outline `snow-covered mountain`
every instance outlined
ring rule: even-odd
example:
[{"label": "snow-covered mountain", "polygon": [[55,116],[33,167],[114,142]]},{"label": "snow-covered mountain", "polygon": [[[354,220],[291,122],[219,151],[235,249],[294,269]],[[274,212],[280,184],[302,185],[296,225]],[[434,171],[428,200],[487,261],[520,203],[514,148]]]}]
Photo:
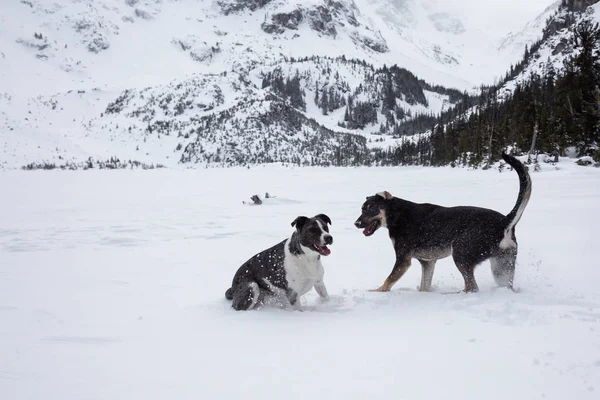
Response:
[{"label": "snow-covered mountain", "polygon": [[557,11],[546,20],[542,37],[527,48],[521,60],[510,67],[502,81],[490,87],[483,87],[479,95],[466,97],[450,109],[435,117],[421,115],[401,123],[396,129],[408,135],[417,135],[420,139],[420,146],[414,146],[414,142],[402,144],[394,151],[402,158],[401,162],[437,165],[490,165],[507,146],[517,152],[539,152],[560,155],[595,155],[598,139],[596,125],[597,117],[594,67],[600,54],[599,32],[600,14],[600,3],[596,0],[564,0]]},{"label": "snow-covered mountain", "polygon": [[4,80],[3,91],[34,94],[59,92],[61,88],[104,87],[136,87],[157,84],[192,73],[244,69],[250,66],[279,60],[283,56],[298,58],[315,55],[364,59],[376,65],[397,64],[414,72],[427,81],[463,89],[488,81],[504,73],[507,60],[494,50],[500,38],[486,33],[466,14],[453,7],[458,1],[424,0],[203,0],[56,0],[52,2],[37,0],[24,0],[0,3],[0,34],[2,38],[0,61],[0,77]]},{"label": "snow-covered mountain", "polygon": [[522,56],[524,51],[525,47],[530,45],[539,39],[543,30],[546,26],[547,20],[553,16],[557,11],[561,2],[560,0],[559,0],[548,6],[538,17],[529,22],[521,29],[517,31],[508,33],[505,38],[502,39],[498,48],[499,51],[504,54],[511,53],[515,56]]},{"label": "snow-covered mountain", "polygon": [[[520,41],[527,37],[531,38],[538,37],[532,33],[539,30],[539,39],[522,42],[527,44],[516,64],[510,64],[510,68],[505,71],[505,76],[495,85],[489,88],[494,97],[501,101],[511,95],[517,86],[522,86],[534,76],[544,79],[550,72],[554,77],[563,73],[565,66],[565,61],[577,55],[581,49],[574,45],[573,36],[575,28],[585,21],[589,21],[593,24],[600,23],[600,5],[599,0],[568,0],[555,3],[517,34],[510,33],[500,46],[505,49],[513,46],[516,40]],[[482,108],[471,98],[452,109],[452,114],[459,119],[464,119]],[[426,119],[430,125],[440,123],[440,118],[418,118],[421,120]],[[440,117],[447,123],[453,116],[444,115]],[[413,119],[408,123],[420,126]],[[421,132],[426,134],[430,133],[425,128]]]},{"label": "snow-covered mountain", "polygon": [[[0,3],[0,91],[1,167],[16,167],[31,161],[61,161],[113,156],[171,165],[180,162],[219,162],[298,161],[298,149],[304,149],[301,162],[328,164],[336,154],[352,152],[346,163],[354,163],[371,146],[393,144],[391,137],[373,134],[394,132],[396,124],[419,113],[437,113],[457,102],[460,93],[438,85],[464,90],[489,81],[506,71],[514,46],[505,43],[503,51],[497,51],[501,38],[485,32],[451,1],[381,0],[226,0],[206,1],[184,0],[57,0],[53,2],[24,0]],[[308,144],[317,142],[321,149]]]},{"label": "snow-covered mountain", "polygon": [[551,70],[555,74],[560,73],[564,68],[564,62],[568,57],[572,57],[578,50],[574,48],[572,39],[574,28],[584,20],[589,20],[594,23],[600,23],[600,3],[596,0],[575,0],[571,9],[564,7],[548,16],[546,20],[544,35],[542,40],[534,42],[524,63],[522,70],[508,79],[500,89],[499,93],[501,97],[513,91],[516,85],[527,80],[533,75],[544,76]]},{"label": "snow-covered mountain", "polygon": [[[25,161],[41,160],[59,163],[92,157],[108,158],[112,156],[171,165],[179,162],[237,164],[275,161],[306,164],[355,164],[364,159],[369,147],[396,143],[390,135],[402,120],[421,113],[439,113],[460,99],[461,92],[425,83],[406,70],[394,67],[378,69],[361,61],[315,57],[310,59],[284,61],[254,68],[247,75],[236,72],[224,72],[220,74],[199,74],[163,85],[122,91],[80,90],[28,99],[22,102],[9,96],[3,97],[0,112],[5,121],[2,128],[10,134],[4,144],[5,166],[24,165]],[[27,110],[22,120],[15,119],[23,110]]]}]

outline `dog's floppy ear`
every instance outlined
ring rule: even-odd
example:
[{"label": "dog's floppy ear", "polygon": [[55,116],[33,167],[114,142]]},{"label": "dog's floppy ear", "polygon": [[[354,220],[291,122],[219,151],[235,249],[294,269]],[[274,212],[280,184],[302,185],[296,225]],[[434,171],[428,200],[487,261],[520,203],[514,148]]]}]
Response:
[{"label": "dog's floppy ear", "polygon": [[309,219],[310,218],[308,218],[304,216],[298,216],[291,224],[291,226],[296,226],[296,228],[299,232],[300,231]]},{"label": "dog's floppy ear", "polygon": [[386,191],[382,191],[384,192],[380,192],[376,194],[386,200],[390,200],[394,197],[388,192]]},{"label": "dog's floppy ear", "polygon": [[320,219],[326,223],[330,225],[332,225],[331,219],[326,215],[324,214],[319,214],[314,217]]}]

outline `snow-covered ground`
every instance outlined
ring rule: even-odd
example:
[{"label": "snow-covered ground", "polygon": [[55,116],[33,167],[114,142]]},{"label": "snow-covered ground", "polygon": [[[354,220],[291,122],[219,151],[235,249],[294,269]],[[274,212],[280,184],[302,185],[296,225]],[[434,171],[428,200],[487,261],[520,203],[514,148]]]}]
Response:
[{"label": "snow-covered ground", "polygon": [[[600,304],[597,248],[600,169],[578,166],[564,160],[559,171],[546,164],[542,172],[533,173],[533,197],[516,231],[520,246],[516,282],[519,294],[495,287],[487,263],[476,271],[481,290],[478,294],[442,295],[462,288],[462,278],[450,260],[439,261],[434,279],[435,293],[416,292],[421,273],[417,263],[389,294],[366,292],[380,285],[391,269],[395,257],[385,230],[367,239],[353,225],[365,196],[385,188],[398,197],[447,205],[480,205],[508,213],[516,199],[518,184],[515,172],[425,168],[291,169],[271,166],[245,169],[44,172],[8,171],[0,174],[0,356],[0,391],[2,399],[81,399],[326,398],[597,399],[600,388]],[[223,296],[236,269],[249,257],[289,235],[294,217],[326,212],[332,218],[333,252],[324,262],[331,301],[321,304],[313,291],[303,298],[304,312],[274,309],[235,313]],[[242,205],[250,195],[267,191],[278,196],[261,206]]]}]

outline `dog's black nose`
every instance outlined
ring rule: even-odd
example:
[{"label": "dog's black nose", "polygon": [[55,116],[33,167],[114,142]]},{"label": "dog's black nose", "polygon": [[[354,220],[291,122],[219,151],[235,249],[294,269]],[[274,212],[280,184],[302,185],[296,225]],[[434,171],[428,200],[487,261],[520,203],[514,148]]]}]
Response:
[{"label": "dog's black nose", "polygon": [[360,228],[362,224],[363,223],[359,220],[355,221],[354,225],[358,228]]},{"label": "dog's black nose", "polygon": [[326,236],[324,239],[325,243],[328,245],[329,245],[333,243],[333,239],[332,236]]}]

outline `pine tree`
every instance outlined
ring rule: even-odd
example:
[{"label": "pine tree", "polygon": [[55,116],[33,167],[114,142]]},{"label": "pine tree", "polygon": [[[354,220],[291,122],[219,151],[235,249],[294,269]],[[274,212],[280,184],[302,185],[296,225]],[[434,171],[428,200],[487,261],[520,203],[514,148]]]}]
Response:
[{"label": "pine tree", "polygon": [[581,98],[581,112],[578,122],[581,128],[582,137],[580,139],[579,149],[582,153],[586,153],[596,142],[599,138],[600,120],[600,113],[597,95],[600,84],[600,55],[598,51],[598,45],[600,42],[600,29],[598,23],[592,24],[589,20],[585,20],[575,28],[574,35],[574,43],[576,47],[581,49],[579,55],[574,58],[573,62],[579,73],[578,78],[579,91]]},{"label": "pine tree", "polygon": [[328,115],[329,107],[328,91],[327,91],[325,87],[324,87],[322,91],[322,93],[319,105],[323,115]]},{"label": "pine tree", "polygon": [[394,110],[396,106],[396,97],[394,93],[393,84],[389,77],[384,81],[383,97],[383,101],[382,108],[385,110]]}]

